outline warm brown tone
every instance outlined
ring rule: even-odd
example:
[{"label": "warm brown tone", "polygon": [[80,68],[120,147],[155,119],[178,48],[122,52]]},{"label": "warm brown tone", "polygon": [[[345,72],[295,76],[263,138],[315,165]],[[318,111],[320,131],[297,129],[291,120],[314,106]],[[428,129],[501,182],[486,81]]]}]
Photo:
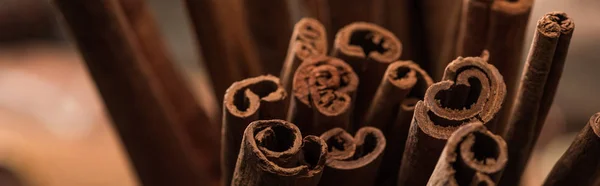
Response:
[{"label": "warm brown tone", "polygon": [[505,138],[509,146],[509,157],[510,161],[500,182],[500,185],[515,185],[519,183],[520,179],[543,125],[553,100],[563,68],[570,41],[574,28],[574,23],[565,13],[559,12],[552,12],[545,15],[539,20],[525,68],[521,82],[519,86],[519,91],[516,97],[516,101],[508,123],[510,128]]},{"label": "warm brown tone", "polygon": [[347,130],[350,129],[350,116],[355,93],[358,83],[358,78],[350,66],[339,59],[325,56],[319,56],[306,59],[301,65],[296,72],[294,78],[290,111],[288,114],[288,120],[297,124],[304,134],[319,134],[332,128],[339,127]]},{"label": "warm brown tone", "polygon": [[370,186],[375,184],[376,173],[379,167],[386,144],[386,140],[383,134],[379,129],[372,127],[363,127],[357,131],[353,139],[347,132],[340,128],[334,128],[322,134],[321,137],[327,143],[329,153],[327,159],[325,168],[319,185],[323,186],[336,185]]},{"label": "warm brown tone", "polygon": [[373,23],[379,25],[383,25],[383,16],[384,0],[370,0],[366,1],[362,0],[327,0],[329,8],[329,12],[331,23],[331,28],[330,32],[334,33],[340,31],[344,27],[355,22],[368,22]]},{"label": "warm brown tone", "polygon": [[[329,4],[328,0],[287,0],[292,6],[290,7],[297,7],[300,12],[300,16],[304,18],[312,18],[317,20],[324,25],[325,30],[335,33],[336,30],[331,29],[331,19],[329,13]],[[328,35],[326,38],[327,43],[331,44],[333,40],[333,35]]]},{"label": "warm brown tone", "polygon": [[228,88],[224,97],[223,108],[223,120],[221,142],[221,173],[222,171],[221,185],[229,185],[234,172],[235,164],[239,152],[244,130],[251,122],[261,119],[276,119],[283,118],[287,107],[287,94],[281,86],[278,78],[273,76],[267,75],[250,78],[234,83]]},{"label": "warm brown tone", "polygon": [[[84,1],[74,0],[55,0],[55,5],[62,14],[73,36],[103,99],[117,130],[141,181],[145,185],[206,185],[211,184],[210,173],[202,171],[202,167],[198,166],[193,146],[185,132],[186,125],[177,109],[174,108],[175,100],[170,98],[166,88],[157,77],[162,77],[168,70],[160,71],[154,68],[158,61],[149,61],[146,52],[153,50],[149,43],[138,41],[146,36],[137,35],[130,26],[117,0]],[[169,66],[168,61],[161,61],[163,65]],[[134,17],[129,17],[132,22]],[[207,123],[197,123],[201,125]]]},{"label": "warm brown tone", "polygon": [[547,177],[544,186],[580,185],[596,185],[600,180],[598,176],[600,169],[600,142],[600,113],[597,113],[591,117],[588,123],[581,131],[571,145],[555,165],[550,173]]},{"label": "warm brown tone", "polygon": [[396,60],[400,57],[402,50],[402,44],[392,33],[385,29],[374,24],[363,22],[355,22],[340,29],[336,35],[333,48],[332,55],[341,59],[350,65],[357,74],[361,82],[358,88],[356,103],[356,108],[353,113],[355,123],[353,124],[356,129],[365,124],[359,123],[367,110],[381,80],[389,64]]},{"label": "warm brown tone", "polygon": [[[463,5],[456,46],[456,56],[478,56],[482,53],[486,46],[487,40],[487,35],[490,11],[493,0],[465,0]],[[497,42],[493,44],[504,44]]]},{"label": "warm brown tone", "polygon": [[313,56],[326,55],[328,49],[326,31],[323,25],[318,20],[311,18],[303,18],[296,23],[289,43],[287,55],[280,75],[282,85],[287,92],[291,92],[294,75],[297,69],[306,58]]},{"label": "warm brown tone", "polygon": [[499,136],[487,130],[483,123],[476,121],[464,125],[455,131],[450,137],[441,154],[437,164],[427,184],[429,186],[442,186],[477,185],[484,184],[490,186],[495,184],[494,180],[498,179],[507,161],[507,146],[505,141]]},{"label": "warm brown tone", "polygon": [[251,123],[246,129],[243,134],[243,139],[231,186],[258,186],[269,185],[292,186],[316,186],[322,174],[327,154],[327,145],[323,140],[316,136],[309,135],[303,139],[299,129],[293,124],[282,120],[259,120]]},{"label": "warm brown tone", "polygon": [[428,88],[423,101],[419,101],[416,105],[412,122],[410,127],[398,178],[398,185],[425,185],[431,174],[447,140],[453,132],[466,122],[477,120],[486,123],[493,119],[494,115],[500,108],[504,98],[505,88],[501,77],[493,65],[487,64],[483,57],[470,57],[464,58],[460,57],[448,65],[444,74],[443,81],[433,84]]}]

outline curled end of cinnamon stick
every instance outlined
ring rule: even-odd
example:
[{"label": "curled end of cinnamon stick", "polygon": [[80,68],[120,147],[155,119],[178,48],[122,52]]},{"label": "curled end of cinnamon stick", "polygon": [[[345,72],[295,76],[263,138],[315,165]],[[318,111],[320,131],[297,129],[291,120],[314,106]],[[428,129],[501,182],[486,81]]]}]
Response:
[{"label": "curled end of cinnamon stick", "polygon": [[334,48],[345,55],[363,58],[369,58],[382,63],[390,63],[400,57],[402,49],[402,45],[396,36],[386,29],[374,24],[365,22],[356,22],[345,26],[338,31],[334,43]]},{"label": "curled end of cinnamon stick", "polygon": [[426,73],[416,64],[411,61],[398,61],[389,65],[386,71],[385,76],[386,80],[395,86],[399,88],[404,90],[412,88],[417,83],[418,79],[417,74],[421,74]]},{"label": "curled end of cinnamon stick", "polygon": [[[305,59],[312,54],[326,54],[328,49],[326,31],[324,27],[318,20],[311,18],[303,18],[294,25],[294,31],[292,35],[292,41],[289,43],[294,43],[298,41],[301,41],[296,43],[302,43],[301,47],[307,47],[299,50],[295,50],[297,56],[301,59]],[[305,52],[309,49],[314,51],[311,53]]]},{"label": "curled end of cinnamon stick", "polygon": [[259,108],[261,102],[274,102],[283,101],[287,95],[285,91],[280,85],[279,78],[269,75],[265,75],[252,78],[245,79],[241,81],[235,82],[226,90],[224,101],[226,111],[237,117],[244,118],[256,113]]},{"label": "curled end of cinnamon stick", "polygon": [[[367,165],[373,162],[382,155],[386,145],[386,141],[384,135],[379,129],[372,127],[363,127],[357,131],[354,137],[351,141],[348,141],[348,134],[344,132],[340,132],[340,129],[331,129],[337,131],[333,132],[329,131],[324,133],[321,138],[327,141],[329,145],[337,146],[334,150],[341,146],[338,142],[346,143],[350,142],[353,144],[347,145],[342,144],[346,148],[343,155],[337,156],[330,156],[327,162],[326,161],[327,166],[337,169],[344,170],[356,169]],[[350,157],[348,152],[353,149],[354,147],[354,151]]]},{"label": "curled end of cinnamon stick", "polygon": [[600,137],[600,112],[599,112],[595,114],[590,118],[590,119],[588,123],[593,130],[595,134],[599,137]]},{"label": "curled end of cinnamon stick", "polygon": [[540,33],[548,37],[555,38],[559,37],[562,34],[571,34],[574,29],[574,23],[570,17],[566,13],[562,12],[551,12],[546,14],[538,21],[537,28]]},{"label": "curled end of cinnamon stick", "polygon": [[356,145],[353,141],[353,137],[342,128],[333,128],[328,131],[324,132],[320,137],[322,139],[327,143],[328,147],[328,159],[348,159],[353,156],[356,149]]},{"label": "curled end of cinnamon stick", "polygon": [[325,56],[317,56],[306,59],[297,70],[294,77],[293,88],[293,96],[302,103],[310,107],[315,106],[317,110],[326,115],[332,116],[347,112],[350,108],[351,98],[358,86],[358,78],[350,66],[338,59]]},{"label": "curled end of cinnamon stick", "polygon": [[474,127],[464,127],[465,131],[457,131],[457,138],[451,137],[448,143],[459,144],[460,142],[460,157],[464,163],[474,170],[485,173],[490,174],[498,172],[504,168],[508,159],[507,156],[507,146],[505,141],[500,137],[493,134],[484,127],[482,123],[475,122],[477,123],[468,124]]},{"label": "curled end of cinnamon stick", "polygon": [[494,186],[497,184],[487,175],[483,174],[479,172],[478,172],[473,176],[473,180],[472,180],[470,185],[473,186]]}]

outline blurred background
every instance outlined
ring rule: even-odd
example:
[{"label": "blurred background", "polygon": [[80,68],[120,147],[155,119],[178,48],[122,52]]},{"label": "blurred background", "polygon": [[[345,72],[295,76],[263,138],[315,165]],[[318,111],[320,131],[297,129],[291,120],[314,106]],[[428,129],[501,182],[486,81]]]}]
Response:
[{"label": "blurred background", "polygon": [[[60,25],[60,18],[56,16],[50,3],[46,0],[0,0],[0,184],[59,186],[84,185],[113,185],[126,186],[138,184],[123,148],[113,130],[103,104],[78,52],[69,40],[68,34],[63,31]],[[565,11],[575,20],[576,26],[559,89],[526,174],[525,185],[540,185],[546,175],[571,142],[577,132],[586,124],[589,117],[600,110],[600,99],[595,98],[600,92],[600,86],[596,86],[596,80],[600,78],[600,33],[600,0],[536,0],[530,21],[525,49],[529,49],[535,23],[544,13],[556,10]],[[209,83],[198,57],[195,40],[192,36],[189,20],[180,1],[149,0],[166,41],[181,72],[185,74],[199,101],[206,110],[215,111],[216,102],[210,90],[197,85]]]}]

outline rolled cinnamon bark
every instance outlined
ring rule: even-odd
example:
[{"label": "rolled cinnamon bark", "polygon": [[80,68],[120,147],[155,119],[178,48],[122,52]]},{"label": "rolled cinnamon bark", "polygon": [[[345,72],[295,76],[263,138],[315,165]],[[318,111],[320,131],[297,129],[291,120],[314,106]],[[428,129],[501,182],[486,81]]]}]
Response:
[{"label": "rolled cinnamon bark", "polygon": [[455,131],[450,137],[442,152],[434,171],[431,176],[427,185],[431,186],[452,185],[456,186],[461,185],[477,185],[482,184],[491,185],[495,185],[495,182],[499,177],[507,161],[508,152],[506,143],[500,136],[492,134],[480,121],[475,121],[464,125]]},{"label": "rolled cinnamon bark", "polygon": [[376,174],[380,164],[382,155],[386,145],[386,140],[383,134],[379,129],[372,127],[363,127],[356,132],[354,138],[344,130],[340,128],[334,128],[322,134],[321,137],[328,145],[328,149],[329,153],[327,159],[325,168],[319,185],[327,186],[330,185],[343,185],[370,186],[375,184]]},{"label": "rolled cinnamon bark", "polygon": [[[331,21],[329,4],[328,0],[287,0],[291,7],[297,7],[299,11],[298,15],[302,18],[312,18],[318,21],[324,25],[325,30],[335,33],[336,30],[331,29]],[[331,44],[333,40],[333,35],[328,35],[325,39],[327,43]],[[299,18],[295,18],[295,20]]]},{"label": "rolled cinnamon bark", "polygon": [[[129,25],[126,17],[117,0],[82,1],[76,0],[55,0],[54,4],[62,14],[69,29],[81,53],[89,71],[96,84],[113,122],[112,122],[124,145],[140,180],[143,185],[212,185],[210,174],[198,166],[191,141],[185,131],[186,123],[182,119],[178,109],[173,107],[176,102],[166,89],[165,79],[156,78],[166,76],[170,73],[168,69],[157,70],[155,61],[147,59],[146,53],[150,50],[147,42],[139,41],[139,37]],[[161,64],[168,66],[173,65],[163,60]]]},{"label": "rolled cinnamon bark", "polygon": [[447,140],[454,131],[467,122],[477,120],[486,123],[493,119],[494,115],[499,109],[504,99],[505,87],[500,75],[493,65],[487,64],[481,57],[470,57],[464,58],[460,57],[448,65],[442,81],[434,84],[427,89],[424,100],[416,104],[412,123],[410,127],[398,178],[398,185],[425,185],[431,174]]},{"label": "rolled cinnamon bark", "polygon": [[396,60],[400,57],[402,50],[402,44],[392,33],[385,29],[374,24],[363,22],[355,22],[344,27],[338,31],[334,44],[332,55],[341,59],[350,65],[357,74],[361,82],[358,88],[356,106],[354,113],[354,127],[357,128],[365,124],[360,123],[374,95],[389,64]]},{"label": "rolled cinnamon bark", "polygon": [[221,185],[230,185],[231,180],[234,172],[235,165],[239,152],[244,130],[251,122],[261,119],[272,119],[283,118],[287,107],[286,100],[287,94],[281,86],[277,77],[267,75],[250,78],[237,82],[233,83],[226,92],[223,104],[223,120],[221,142],[221,170],[222,174]]},{"label": "rolled cinnamon bark", "polygon": [[[368,22],[373,23],[378,25],[382,25],[384,20],[383,19],[384,0],[372,0],[368,1],[360,0],[329,0],[327,1],[329,8],[329,13],[331,21],[331,28],[330,32],[334,33],[338,32],[348,25],[354,22]],[[331,42],[335,39],[332,34],[329,41]]]},{"label": "rolled cinnamon bark", "polygon": [[600,113],[596,113],[590,118],[588,122],[576,137],[571,145],[554,166],[552,170],[546,179],[544,186],[575,185],[596,185],[600,180],[597,176],[600,169],[600,162],[598,158],[600,155]]},{"label": "rolled cinnamon bark", "polygon": [[554,97],[568,50],[569,43],[573,33],[574,27],[574,23],[565,13],[559,12],[552,12],[545,15],[539,20],[530,51],[516,97],[515,104],[510,115],[509,124],[509,131],[504,135],[509,145],[509,157],[510,161],[500,182],[500,185],[514,185],[519,183],[521,176],[530,156],[533,147],[536,142]]},{"label": "rolled cinnamon bark", "polygon": [[320,179],[323,171],[327,153],[327,145],[323,140],[316,136],[309,135],[303,138],[299,130],[294,124],[281,120],[259,120],[251,123],[244,132],[239,155],[231,186],[254,186],[271,185],[294,186],[316,186]]},{"label": "rolled cinnamon bark", "polygon": [[339,59],[325,56],[317,56],[306,59],[297,70],[294,76],[293,88],[292,92],[293,96],[288,114],[288,120],[298,124],[303,133],[308,134],[319,134],[332,128],[339,127],[348,130],[350,127],[350,118],[355,92],[359,83],[358,78],[350,66]]},{"label": "rolled cinnamon bark", "polygon": [[[485,48],[487,43],[487,36],[490,18],[491,7],[494,1],[492,0],[464,0],[462,7],[461,19],[459,24],[459,28],[456,46],[456,56],[479,56]],[[494,44],[500,44],[499,42]]]},{"label": "rolled cinnamon bark", "polygon": [[325,28],[318,20],[311,18],[303,18],[295,24],[289,44],[287,55],[280,76],[282,85],[287,92],[291,92],[294,75],[297,69],[304,60],[311,56],[326,55],[327,53],[327,36]]}]

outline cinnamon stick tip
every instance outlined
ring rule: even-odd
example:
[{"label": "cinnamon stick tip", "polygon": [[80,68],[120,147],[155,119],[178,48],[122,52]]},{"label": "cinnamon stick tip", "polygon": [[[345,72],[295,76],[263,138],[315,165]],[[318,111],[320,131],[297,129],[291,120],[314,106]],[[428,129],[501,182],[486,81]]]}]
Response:
[{"label": "cinnamon stick tip", "polygon": [[574,29],[574,22],[567,14],[563,12],[555,11],[556,12],[551,12],[544,15],[538,22],[537,28],[540,33],[545,35],[545,36],[554,38],[558,37],[562,34],[571,34]]},{"label": "cinnamon stick tip", "polygon": [[320,172],[324,167],[328,151],[328,146],[324,140],[316,136],[312,135],[309,135],[305,137],[304,136],[302,148],[303,157],[304,164],[308,165],[310,169],[309,174],[316,174]]},{"label": "cinnamon stick tip", "polygon": [[328,159],[347,159],[353,156],[356,149],[356,145],[353,141],[353,137],[342,128],[333,128],[323,133],[323,134],[319,137],[325,141],[328,147]]},{"label": "cinnamon stick tip", "polygon": [[390,63],[399,58],[402,52],[402,44],[398,38],[393,33],[386,29],[373,23],[363,22],[354,22],[341,28],[336,35],[334,42],[334,48],[347,55],[363,58],[370,58],[382,63]]},{"label": "cinnamon stick tip", "polygon": [[246,117],[255,113],[259,106],[261,100],[272,102],[277,101],[284,100],[288,95],[281,85],[279,78],[271,75],[256,76],[258,77],[249,78],[235,82],[226,90],[223,103],[228,112],[239,117]]},{"label": "cinnamon stick tip", "polygon": [[396,61],[389,65],[386,71],[386,79],[391,83],[397,87],[403,89],[409,89],[413,87],[418,81],[417,76],[417,71],[421,70],[418,65],[411,61]]},{"label": "cinnamon stick tip", "polygon": [[508,160],[508,151],[506,142],[499,136],[494,134],[488,130],[486,128],[481,122],[471,122],[459,128],[450,138],[448,143],[453,143],[457,145],[459,144],[461,158],[465,164],[474,169],[484,173],[492,174],[498,172],[504,168]]}]

